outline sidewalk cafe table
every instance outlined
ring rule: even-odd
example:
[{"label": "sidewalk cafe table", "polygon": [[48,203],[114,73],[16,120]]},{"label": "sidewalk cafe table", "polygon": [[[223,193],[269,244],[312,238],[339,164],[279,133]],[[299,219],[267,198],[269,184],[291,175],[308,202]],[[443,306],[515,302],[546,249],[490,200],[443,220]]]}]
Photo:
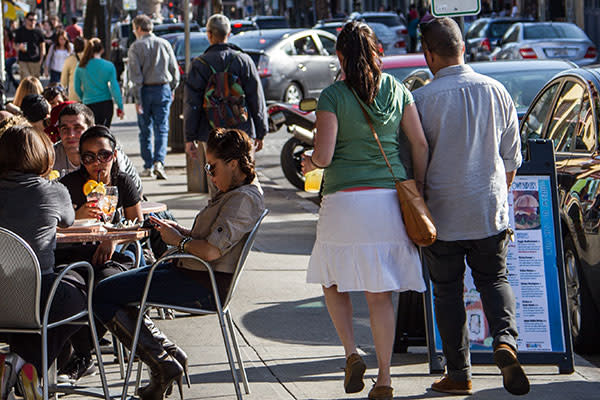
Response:
[{"label": "sidewalk cafe table", "polygon": [[144,202],[141,202],[142,214],[145,215],[152,213],[160,212],[168,210],[167,209],[167,205],[163,203],[146,201],[142,201]]}]

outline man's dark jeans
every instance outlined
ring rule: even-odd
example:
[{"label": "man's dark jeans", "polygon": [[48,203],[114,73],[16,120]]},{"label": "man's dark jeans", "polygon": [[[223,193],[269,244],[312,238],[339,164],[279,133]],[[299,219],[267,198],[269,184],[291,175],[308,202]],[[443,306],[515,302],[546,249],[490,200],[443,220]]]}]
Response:
[{"label": "man's dark jeans", "polygon": [[465,259],[471,269],[476,289],[480,292],[484,311],[494,341],[493,348],[502,342],[516,349],[517,330],[516,325],[516,307],[514,295],[507,278],[506,258],[508,249],[508,239],[507,230],[487,238],[475,240],[444,241],[438,240],[431,246],[424,249],[424,259],[433,283],[436,322],[441,336],[444,355],[447,360],[447,372],[451,379],[458,381],[464,381],[471,378],[469,344],[465,307],[463,298],[464,288]]}]

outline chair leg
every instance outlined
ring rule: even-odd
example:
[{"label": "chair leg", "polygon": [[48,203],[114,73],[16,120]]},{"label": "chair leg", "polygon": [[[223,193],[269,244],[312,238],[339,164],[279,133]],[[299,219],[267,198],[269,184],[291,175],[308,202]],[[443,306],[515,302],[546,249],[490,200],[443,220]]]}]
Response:
[{"label": "chair leg", "polygon": [[43,387],[43,400],[49,400],[49,390],[48,367],[48,363],[47,332],[47,327],[45,324],[42,328],[42,365]]},{"label": "chair leg", "polygon": [[[56,387],[57,383],[57,360],[55,360],[50,368],[48,372],[49,374],[49,378],[50,384],[54,387]],[[58,391],[55,391],[53,395],[51,396],[54,400],[58,400]]]},{"label": "chair leg", "polygon": [[103,363],[101,350],[95,324],[93,311],[92,306],[92,300],[91,295],[88,299],[88,316],[90,328],[95,349],[99,372],[103,389],[105,400],[111,400],[110,393],[108,387]]},{"label": "chair leg", "polygon": [[228,336],[228,334],[224,314],[219,304],[217,304],[217,316],[218,316],[224,342],[227,356],[230,367],[231,373],[235,388],[237,400],[241,400],[243,398],[240,390],[238,376],[235,369],[235,365]]},{"label": "chair leg", "polygon": [[120,378],[124,379],[125,374],[124,361],[124,351],[123,346],[119,339],[114,335],[112,335],[113,339],[113,342],[116,348],[117,354],[117,358],[119,366]]},{"label": "chair leg", "polygon": [[234,327],[231,315],[229,308],[225,313],[226,318],[230,333],[239,368],[246,395],[247,394],[250,394],[249,384],[240,351],[235,332],[235,327]]},{"label": "chair leg", "polygon": [[144,366],[144,365],[141,360],[138,363],[137,373],[136,378],[136,383],[134,393],[138,394],[137,393],[141,383],[142,374]]}]

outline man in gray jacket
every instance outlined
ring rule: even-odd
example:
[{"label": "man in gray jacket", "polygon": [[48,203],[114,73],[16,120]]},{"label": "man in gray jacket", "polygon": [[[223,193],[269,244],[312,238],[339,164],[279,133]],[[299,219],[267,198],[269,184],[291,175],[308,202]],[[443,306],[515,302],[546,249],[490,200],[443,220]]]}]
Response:
[{"label": "man in gray jacket", "polygon": [[[218,72],[225,70],[226,65],[230,65],[228,71],[240,78],[242,88],[244,92],[249,116],[248,120],[233,128],[238,128],[244,131],[255,140],[255,150],[258,151],[262,148],[263,140],[268,128],[268,121],[265,98],[259,75],[253,60],[237,46],[227,43],[227,39],[231,31],[229,18],[221,14],[215,14],[210,17],[207,23],[207,35],[211,46],[205,51],[203,55],[193,60],[187,75],[184,94],[184,116],[186,151],[192,158],[197,158],[198,141],[205,145],[211,127],[208,119],[203,109],[204,96],[207,83],[212,74],[211,67]],[[209,181],[209,192],[211,187]]]},{"label": "man in gray jacket", "polygon": [[509,284],[506,260],[509,240],[508,189],[521,162],[520,141],[516,109],[506,89],[496,80],[474,72],[472,68],[463,62],[464,47],[461,32],[456,22],[449,18],[439,18],[421,24],[422,46],[428,66],[435,76],[431,83],[413,92],[430,150],[430,159],[425,180],[425,195],[438,231],[438,240],[422,252],[434,287],[435,314],[447,363],[447,375],[432,385],[432,390],[455,394],[472,394],[469,341],[463,292],[466,259],[471,270],[475,285],[479,292],[493,341],[494,359],[502,373],[505,390],[520,396],[529,391],[529,382],[517,358],[517,333],[515,297]]},{"label": "man in gray jacket", "polygon": [[[173,92],[179,84],[180,76],[178,64],[171,45],[167,41],[152,34],[153,24],[149,17],[145,15],[137,15],[133,21],[133,30],[137,39],[130,47],[128,54],[128,69],[130,79],[134,86],[133,92],[138,116],[139,135],[141,155],[144,161],[144,169],[140,176],[145,177],[151,177],[155,175],[159,179],[167,179],[164,167],[168,139],[170,106],[173,98]],[[154,148],[152,144],[152,136],[154,136]]]}]

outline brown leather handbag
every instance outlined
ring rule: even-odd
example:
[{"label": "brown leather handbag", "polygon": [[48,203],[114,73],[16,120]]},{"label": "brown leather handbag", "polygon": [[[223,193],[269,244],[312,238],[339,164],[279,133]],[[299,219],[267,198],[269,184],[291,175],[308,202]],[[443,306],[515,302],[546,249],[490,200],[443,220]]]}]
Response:
[{"label": "brown leather handbag", "polygon": [[434,243],[437,237],[437,232],[431,215],[425,203],[424,199],[420,194],[418,190],[414,179],[410,179],[402,181],[396,177],[386,155],[376,132],[374,128],[370,117],[355,92],[351,89],[360,107],[376,141],[394,181],[405,227],[408,237],[418,246],[425,247]]}]

